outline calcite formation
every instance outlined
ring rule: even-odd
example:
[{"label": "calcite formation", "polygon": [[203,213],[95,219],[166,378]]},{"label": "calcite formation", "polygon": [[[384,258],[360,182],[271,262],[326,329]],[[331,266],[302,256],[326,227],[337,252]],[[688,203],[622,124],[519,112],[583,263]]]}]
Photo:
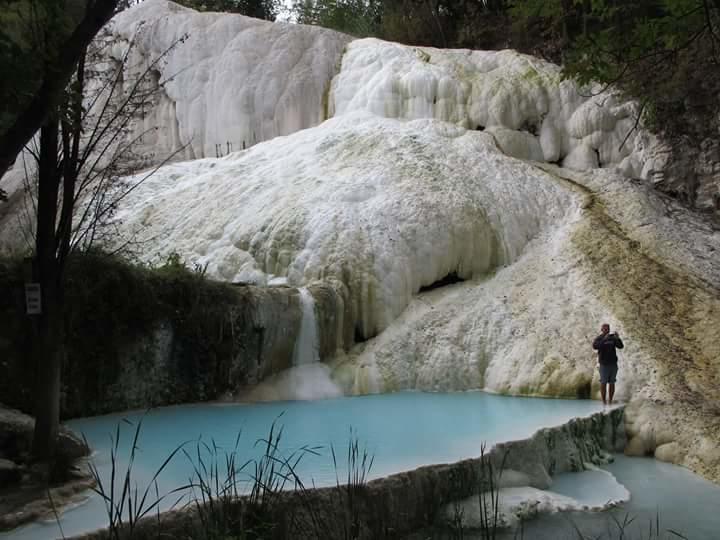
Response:
[{"label": "calcite formation", "polygon": [[[165,166],[137,187],[118,207],[116,225],[123,236],[142,243],[148,263],[174,252],[221,280],[312,287],[329,282],[339,293],[317,301],[322,351],[335,379],[347,392],[484,388],[495,392],[563,397],[591,397],[597,390],[596,360],[590,344],[601,323],[608,322],[624,337],[618,398],[654,404],[628,410],[630,446],[688,466],[716,480],[720,479],[720,405],[716,392],[720,376],[720,233],[714,224],[656,193],[641,178],[652,178],[659,166],[653,135],[635,127],[636,105],[561,78],[559,67],[513,51],[452,51],[403,46],[374,39],[357,40],[318,28],[256,21],[238,16],[196,13],[163,0],[148,0],[117,18],[108,30],[118,37],[118,56],[131,39],[138,43],[136,65],[145,65],[183,35],[187,37],[158,68],[164,97],[147,117],[159,127],[155,148],[171,151],[187,145],[186,158],[204,158]],[[653,444],[651,433],[664,434]]]}]

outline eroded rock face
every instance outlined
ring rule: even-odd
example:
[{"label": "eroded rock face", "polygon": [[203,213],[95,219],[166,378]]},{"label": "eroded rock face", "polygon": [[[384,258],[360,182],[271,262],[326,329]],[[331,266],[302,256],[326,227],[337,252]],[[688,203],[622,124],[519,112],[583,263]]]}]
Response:
[{"label": "eroded rock face", "polygon": [[[220,339],[223,343],[210,358],[188,358],[182,346],[186,336],[166,321],[148,332],[146,337],[128,345],[122,353],[119,372],[103,393],[104,401],[83,410],[81,394],[71,415],[76,416],[155,406],[221,399],[261,399],[247,395],[248,389],[293,367],[302,316],[299,289],[285,286],[259,287],[242,285],[236,287],[237,301],[229,316],[232,320],[230,332],[223,335],[197,337],[210,342]],[[353,342],[354,315],[349,309],[347,289],[341,283],[323,282],[307,287],[315,302],[315,316],[319,337],[319,360],[324,361],[350,348]],[[317,369],[328,369],[318,365]]]},{"label": "eroded rock face", "polygon": [[[720,215],[720,141],[718,136],[706,138],[698,145],[688,137],[676,137],[654,149],[658,157],[657,161],[658,165],[657,170],[652,171],[650,178],[655,186],[662,191],[692,207],[711,214]],[[720,124],[720,119],[715,124]]]},{"label": "eroded rock face", "polygon": [[[82,395],[77,395],[71,416],[85,416],[90,410],[94,414],[178,403],[183,403],[231,398],[245,387],[254,385],[268,377],[292,366],[294,345],[299,331],[301,314],[297,290],[289,287],[275,287],[263,288],[238,286],[235,305],[227,315],[232,322],[213,336],[187,336],[187,329],[181,330],[165,321],[149,331],[145,337],[128,345],[120,354],[119,371],[103,393],[103,402],[83,405]],[[206,357],[189,357],[183,344],[190,338],[203,340],[215,346],[208,348]]]},{"label": "eroded rock face", "polygon": [[342,68],[333,81],[331,100],[334,116],[360,110],[382,117],[408,119],[434,118],[469,129],[487,130],[493,133],[499,146],[507,155],[539,161],[560,162],[566,167],[583,170],[600,167],[620,170],[628,176],[644,176],[648,166],[647,148],[655,143],[649,134],[633,130],[636,106],[608,93],[592,96],[598,89],[580,88],[571,81],[562,79],[559,66],[510,50],[496,51],[448,50],[410,47],[374,39],[362,39],[351,42],[342,58]]},{"label": "eroded rock face", "polygon": [[349,290],[342,282],[335,280],[328,280],[321,283],[311,284],[307,287],[315,300],[316,323],[318,327],[319,337],[319,355],[321,360],[328,360],[332,358],[339,352],[349,350],[354,343],[355,336],[354,332],[357,313],[353,312]]},{"label": "eroded rock face", "polygon": [[223,13],[200,13],[165,0],[150,0],[121,13],[112,20],[106,31],[116,39],[109,55],[117,61],[121,60],[131,42],[135,43],[125,79],[131,84],[135,77],[181,38],[184,42],[176,47],[153,69],[157,71],[157,84],[162,87],[163,95],[136,127],[139,133],[151,126],[160,128],[149,136],[146,149],[161,158],[187,145],[182,155],[189,159],[214,157],[247,148],[259,142],[316,125],[327,117],[327,92],[332,78],[336,72],[343,49],[351,37],[318,27],[270,22],[243,16]]}]

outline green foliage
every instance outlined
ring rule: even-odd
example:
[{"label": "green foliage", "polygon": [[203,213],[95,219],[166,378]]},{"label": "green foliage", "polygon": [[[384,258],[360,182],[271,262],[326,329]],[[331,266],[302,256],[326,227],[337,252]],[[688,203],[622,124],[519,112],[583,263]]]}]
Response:
[{"label": "green foliage", "polygon": [[[565,76],[573,78],[584,84],[593,81],[616,85],[643,103],[646,120],[657,129],[672,132],[692,133],[694,127],[691,117],[701,117],[716,110],[720,85],[718,48],[720,44],[720,2],[707,0],[644,0],[633,2],[614,0],[515,0],[509,11],[516,29],[525,28],[534,39],[556,41],[563,63]],[[539,26],[545,29],[538,34]]]},{"label": "green foliage", "polygon": [[689,133],[705,124],[696,120],[715,114],[720,90],[720,72],[718,64],[720,48],[720,0],[641,0],[634,2],[617,0],[297,0],[293,10],[297,22],[323,26],[361,37],[372,36],[414,45],[478,48],[512,48],[538,55],[563,64],[565,76],[584,84],[593,81],[615,85],[642,102],[646,121],[660,131]]},{"label": "green foliage", "polygon": [[[143,518],[158,512],[162,501],[169,496],[185,490],[188,486],[180,486],[167,494],[159,495],[158,479],[177,454],[183,449],[182,445],[174,448],[155,471],[152,478],[141,490],[136,483],[134,468],[143,421],[142,417],[135,427],[124,473],[120,468],[121,423],[132,424],[126,420],[117,424],[114,436],[111,435],[112,445],[110,451],[111,465],[109,478],[104,478],[94,461],[90,461],[89,468],[95,485],[92,489],[102,500],[108,520],[107,529],[108,537],[113,540],[133,538],[136,527]],[[58,515],[56,519],[60,525]]]},{"label": "green foliage", "polygon": [[[112,387],[126,368],[120,363],[136,343],[148,337],[161,323],[172,327],[175,363],[162,375],[175,382],[149,398],[152,403],[162,404],[209,399],[227,390],[229,365],[237,353],[237,336],[233,336],[232,327],[241,300],[235,287],[206,279],[201,269],[190,270],[176,257],[171,257],[165,265],[155,269],[133,265],[119,258],[95,251],[73,254],[68,260],[65,328],[67,343],[63,371],[64,390],[61,407],[64,417],[108,412],[108,405],[123,408],[123,396],[113,394]],[[30,318],[24,314],[23,264],[21,260],[0,260],[0,393],[5,404],[32,412],[36,369],[27,359],[35,331]],[[151,352],[140,350],[135,353],[136,367],[149,375],[154,367]]]},{"label": "green foliage", "polygon": [[293,18],[300,23],[319,25],[360,37],[374,36],[413,45],[443,46],[489,46],[503,36],[502,24],[507,4],[505,0],[297,0],[293,4]]},{"label": "green foliage", "polygon": [[383,5],[382,0],[301,0],[295,2],[293,9],[297,22],[303,24],[309,24],[321,26],[360,37],[377,36],[381,34],[380,24],[382,19]]},{"label": "green foliage", "polygon": [[19,110],[26,107],[45,76],[51,73],[62,44],[69,36],[84,13],[80,2],[55,0],[5,0],[0,7],[0,71],[3,75],[0,79],[0,133],[7,129]]},{"label": "green foliage", "polygon": [[280,11],[282,4],[281,0],[176,0],[179,4],[199,11],[236,13],[256,18],[272,21],[276,19]]}]

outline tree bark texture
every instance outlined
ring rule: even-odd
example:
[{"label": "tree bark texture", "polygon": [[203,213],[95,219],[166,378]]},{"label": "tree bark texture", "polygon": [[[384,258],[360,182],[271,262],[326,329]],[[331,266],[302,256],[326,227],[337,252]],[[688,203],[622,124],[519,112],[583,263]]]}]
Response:
[{"label": "tree bark texture", "polygon": [[61,273],[57,258],[57,241],[55,232],[61,175],[58,159],[58,120],[56,115],[52,115],[41,129],[37,218],[35,279],[40,283],[42,311],[38,323],[38,338],[35,344],[34,357],[37,367],[36,418],[33,442],[33,458],[37,461],[51,463],[55,455],[59,425],[60,377],[63,343],[63,303],[60,285]]}]

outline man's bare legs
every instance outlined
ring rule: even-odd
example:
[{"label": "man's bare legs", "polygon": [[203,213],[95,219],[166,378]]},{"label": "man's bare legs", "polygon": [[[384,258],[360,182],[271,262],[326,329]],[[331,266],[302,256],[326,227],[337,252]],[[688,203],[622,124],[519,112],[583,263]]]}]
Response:
[{"label": "man's bare legs", "polygon": [[[602,383],[601,382],[600,389],[602,400],[604,405],[607,403],[606,398],[606,385]],[[614,385],[610,385],[612,389],[611,390],[611,397],[614,391]]]},{"label": "man's bare legs", "polygon": [[614,383],[610,383],[608,384],[609,390],[609,404],[612,404],[615,391],[615,385]]}]

